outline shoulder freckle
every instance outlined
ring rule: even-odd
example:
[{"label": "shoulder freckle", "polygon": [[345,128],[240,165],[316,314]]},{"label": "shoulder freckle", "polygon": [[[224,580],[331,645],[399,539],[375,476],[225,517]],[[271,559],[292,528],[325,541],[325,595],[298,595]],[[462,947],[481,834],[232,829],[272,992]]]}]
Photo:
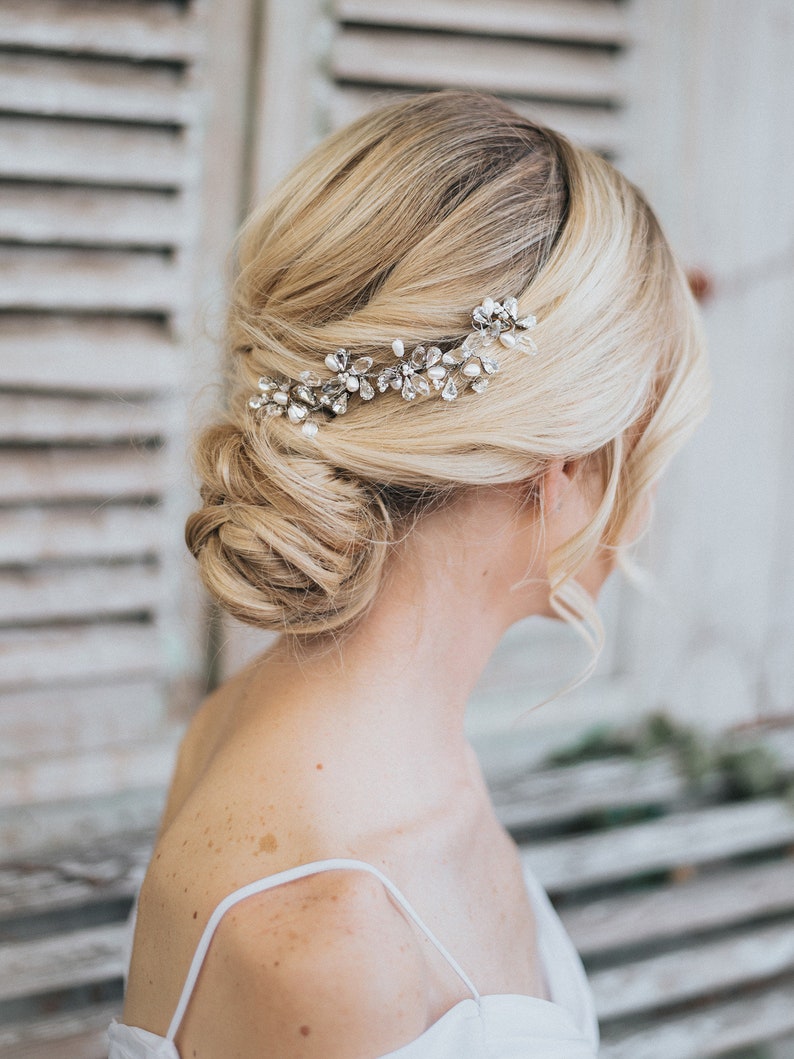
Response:
[{"label": "shoulder freckle", "polygon": [[276,837],[271,831],[259,838],[257,853],[272,853],[276,851],[278,847],[278,841]]}]

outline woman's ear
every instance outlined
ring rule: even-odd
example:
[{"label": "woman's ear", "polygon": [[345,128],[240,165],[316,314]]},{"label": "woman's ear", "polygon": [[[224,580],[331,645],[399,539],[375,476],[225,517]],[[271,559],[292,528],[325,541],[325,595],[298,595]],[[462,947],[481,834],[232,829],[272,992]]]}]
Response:
[{"label": "woman's ear", "polygon": [[546,515],[559,512],[565,494],[570,486],[577,464],[571,461],[555,460],[548,467],[538,484],[539,493],[543,511]]}]

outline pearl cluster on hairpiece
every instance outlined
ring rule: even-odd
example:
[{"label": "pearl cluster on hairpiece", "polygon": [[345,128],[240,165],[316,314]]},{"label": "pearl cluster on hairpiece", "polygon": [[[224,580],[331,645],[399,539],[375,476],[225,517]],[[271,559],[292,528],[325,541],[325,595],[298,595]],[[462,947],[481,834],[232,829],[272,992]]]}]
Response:
[{"label": "pearl cluster on hairpiece", "polygon": [[518,317],[518,302],[513,296],[501,303],[488,296],[470,313],[473,329],[457,351],[442,351],[437,345],[417,345],[409,354],[402,340],[396,339],[390,344],[395,361],[384,367],[375,368],[372,356],[352,357],[348,350],[340,349],[325,356],[325,365],[333,375],[325,380],[315,371],[303,371],[298,381],[288,379],[280,381],[265,375],[258,380],[258,392],[248,400],[248,407],[263,416],[287,416],[292,423],[302,425],[303,434],[313,438],[319,427],[313,415],[325,413],[333,417],[345,414],[352,398],[369,401],[391,389],[398,391],[407,402],[439,390],[445,402],[455,401],[467,387],[480,395],[487,389],[489,378],[500,370],[496,354],[516,347],[534,356],[538,349],[527,332],[536,326],[535,316]]}]

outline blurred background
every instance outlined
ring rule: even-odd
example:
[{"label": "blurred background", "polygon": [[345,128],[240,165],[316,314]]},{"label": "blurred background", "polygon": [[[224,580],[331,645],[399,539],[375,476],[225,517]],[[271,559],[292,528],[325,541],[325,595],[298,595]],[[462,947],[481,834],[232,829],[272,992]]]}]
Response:
[{"label": "blurred background", "polygon": [[0,0],[0,842],[5,860],[149,826],[156,819],[181,729],[207,690],[263,645],[263,638],[216,615],[199,588],[182,541],[182,525],[196,495],[187,453],[190,436],[219,394],[228,251],[241,218],[319,137],[376,105],[418,91],[452,86],[488,90],[613,160],[648,194],[701,295],[714,372],[713,413],[662,483],[655,522],[640,554],[651,581],[642,592],[615,578],[602,600],[608,642],[595,677],[582,689],[535,709],[580,672],[588,657],[567,629],[537,620],[511,629],[471,704],[470,732],[490,769],[504,773],[539,762],[599,722],[621,726],[655,714],[717,734],[726,730],[782,731],[794,721],[794,477],[791,472],[794,367],[794,3],[783,0],[336,0]]}]

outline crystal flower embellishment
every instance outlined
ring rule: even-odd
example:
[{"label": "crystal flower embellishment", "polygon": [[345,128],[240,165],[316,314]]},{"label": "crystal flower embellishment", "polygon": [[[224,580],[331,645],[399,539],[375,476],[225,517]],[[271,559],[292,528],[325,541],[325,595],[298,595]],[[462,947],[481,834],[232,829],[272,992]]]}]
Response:
[{"label": "crystal flower embellishment", "polygon": [[259,379],[258,390],[248,401],[248,408],[265,417],[286,416],[292,423],[301,425],[304,434],[312,438],[318,431],[317,416],[323,413],[334,417],[345,414],[352,399],[369,401],[391,390],[398,391],[407,403],[440,391],[443,401],[454,402],[467,388],[480,395],[486,391],[490,378],[499,371],[499,356],[506,350],[518,349],[531,355],[537,354],[537,347],[528,333],[537,325],[533,315],[520,318],[517,300],[510,296],[501,303],[487,296],[471,313],[472,330],[458,349],[444,351],[438,346],[417,345],[409,353],[401,339],[395,339],[391,345],[392,361],[377,369],[371,356],[353,358],[347,349],[339,349],[325,357],[325,366],[331,374],[325,378],[313,371],[302,372],[298,380],[280,380],[265,376]]}]

